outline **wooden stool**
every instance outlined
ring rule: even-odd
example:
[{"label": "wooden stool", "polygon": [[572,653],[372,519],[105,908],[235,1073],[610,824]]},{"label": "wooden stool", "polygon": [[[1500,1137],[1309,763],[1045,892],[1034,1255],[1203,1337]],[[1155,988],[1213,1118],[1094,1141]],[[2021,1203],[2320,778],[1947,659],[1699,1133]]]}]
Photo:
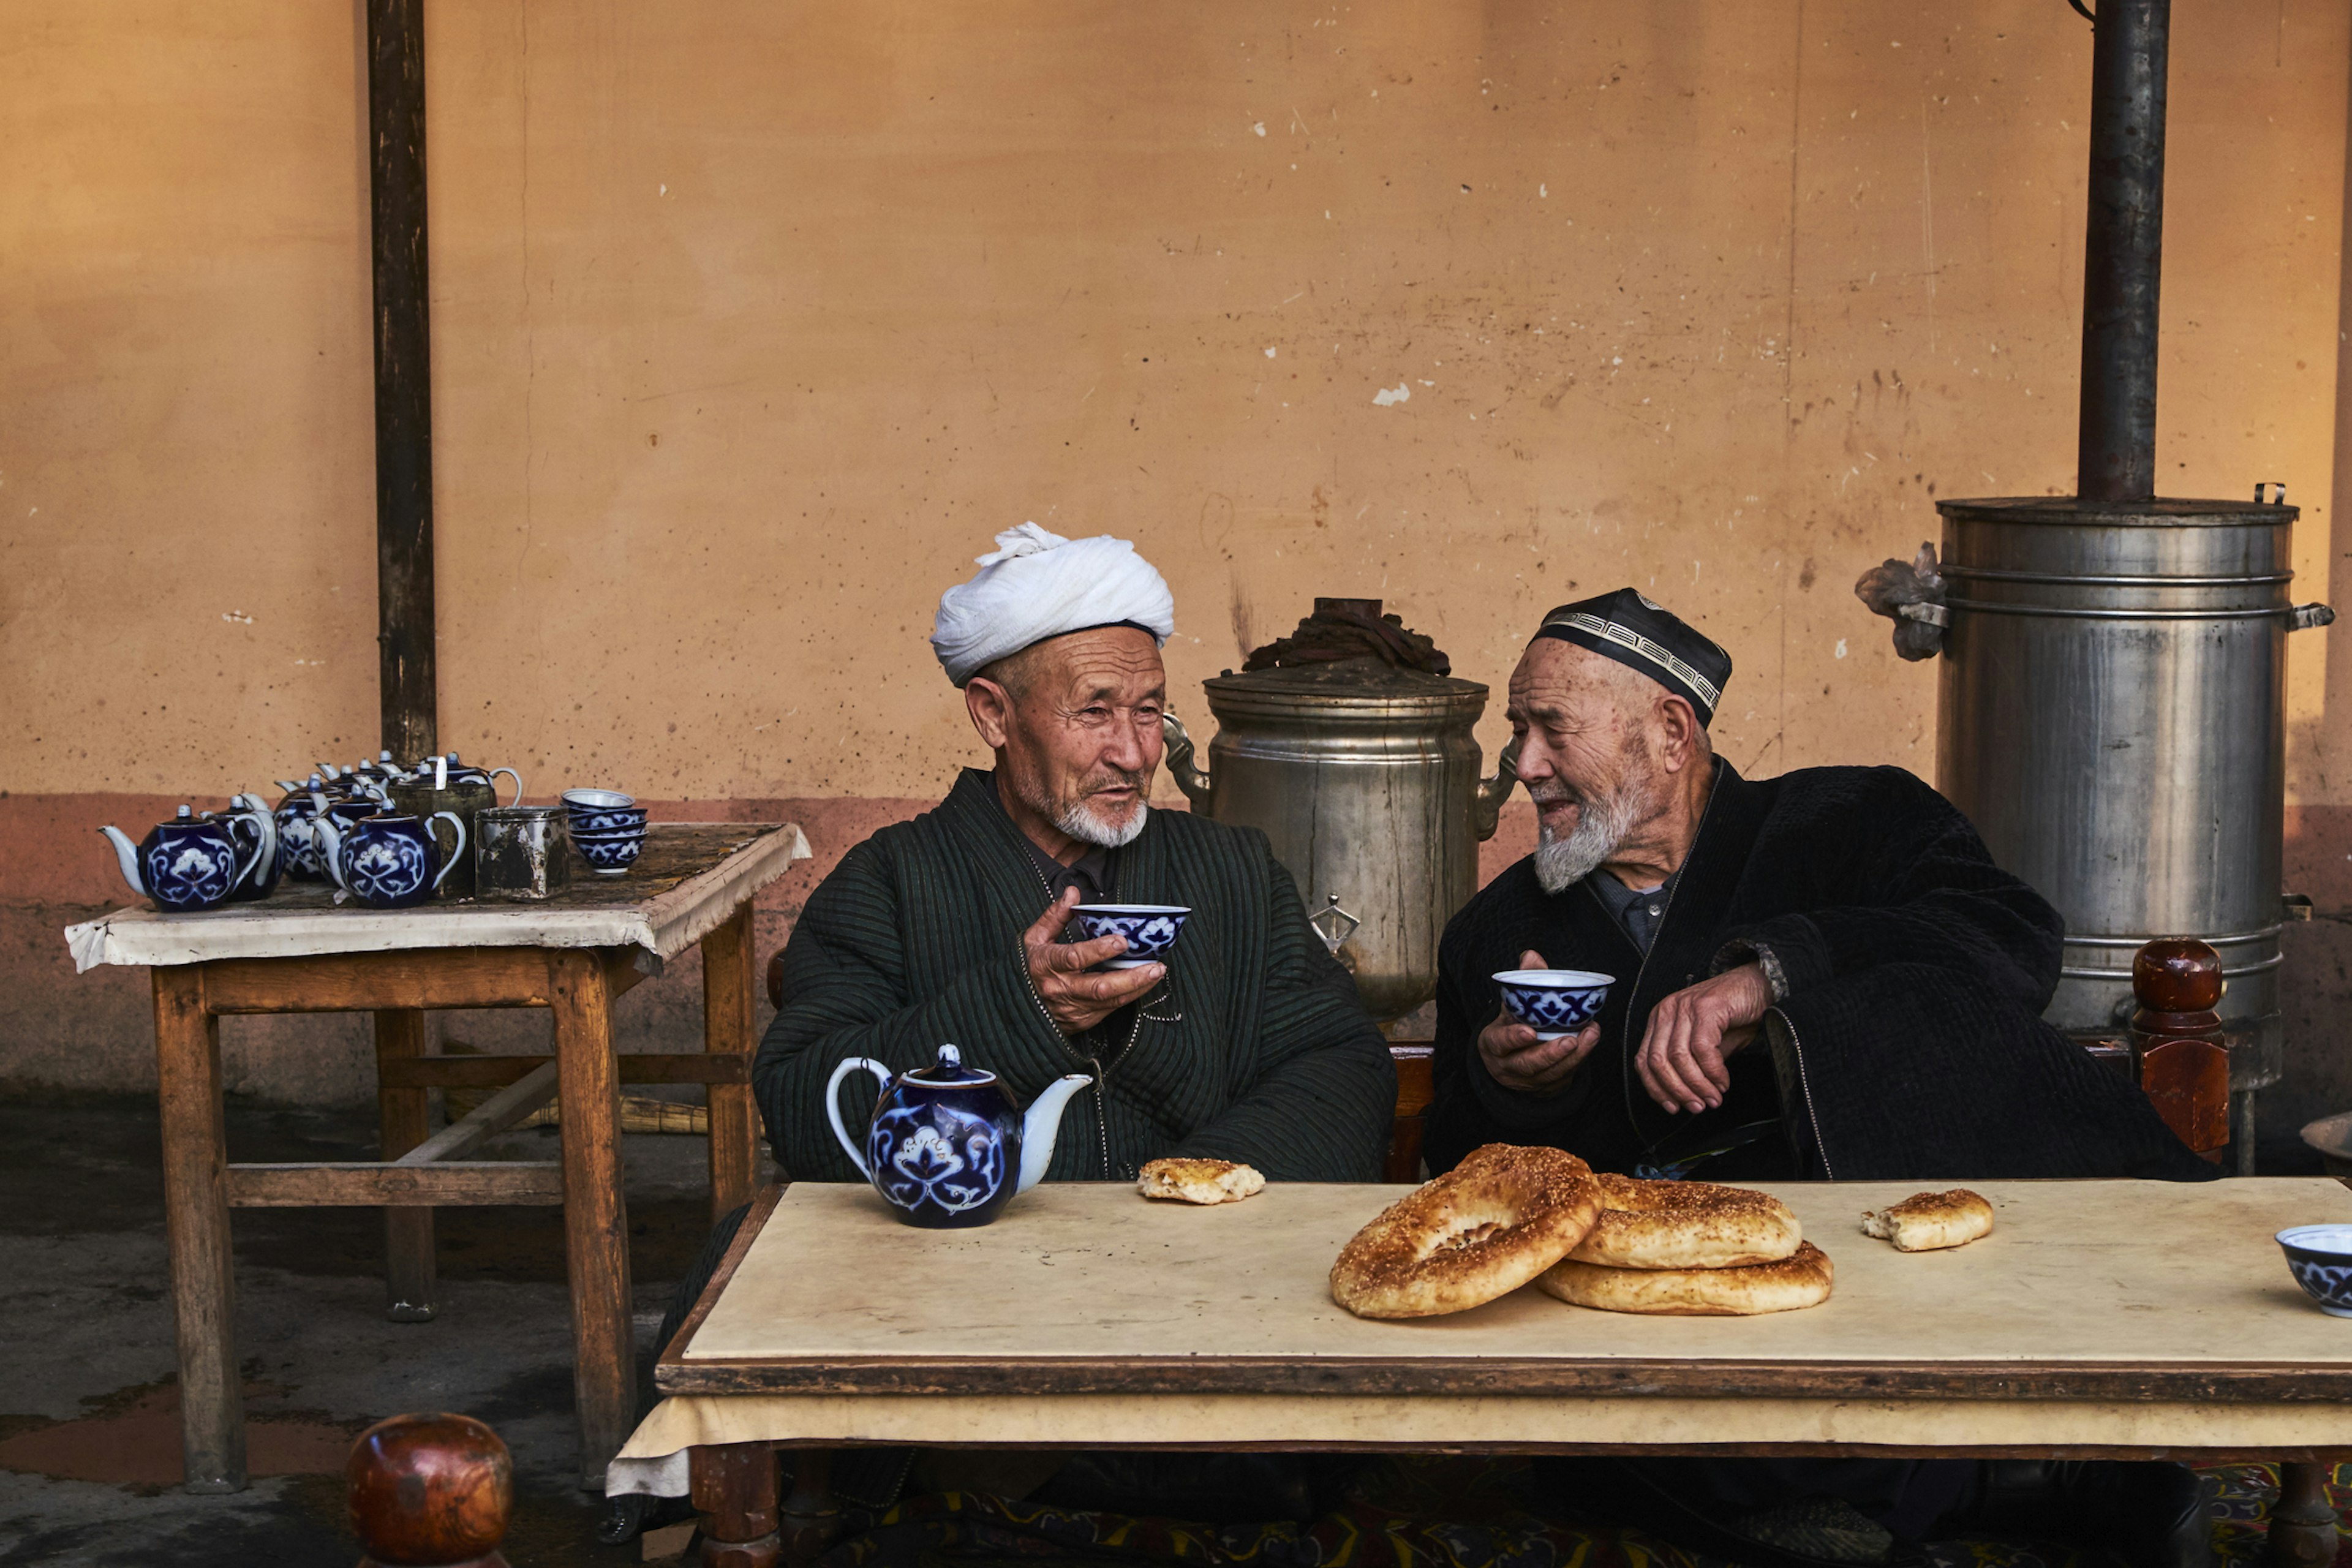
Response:
[{"label": "wooden stool", "polygon": [[359,1568],[509,1568],[497,1548],[507,1531],[513,1505],[513,1467],[507,1446],[488,1426],[461,1415],[409,1413],[383,1421],[358,1437],[346,1465],[349,1518],[364,1548]]}]

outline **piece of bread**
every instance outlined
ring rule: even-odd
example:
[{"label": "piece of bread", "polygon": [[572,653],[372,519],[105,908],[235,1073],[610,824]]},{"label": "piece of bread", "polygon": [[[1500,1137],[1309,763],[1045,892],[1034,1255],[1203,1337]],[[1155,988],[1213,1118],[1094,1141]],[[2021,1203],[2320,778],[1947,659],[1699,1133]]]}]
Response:
[{"label": "piece of bread", "polygon": [[1760,1192],[1699,1182],[1636,1179],[1612,1174],[1597,1175],[1604,1208],[1591,1230],[1568,1256],[1580,1262],[1645,1269],[1723,1268],[1777,1261],[1794,1256],[1803,1237],[1797,1219],[1780,1200]]},{"label": "piece of bread", "polygon": [[1908,1252],[1948,1248],[1965,1245],[1990,1233],[1993,1226],[1993,1208],[1984,1197],[1965,1188],[1937,1193],[1921,1193],[1882,1211],[1864,1211],[1861,1226],[1865,1235],[1891,1241],[1896,1249]]},{"label": "piece of bread", "polygon": [[1480,1146],[1458,1165],[1384,1210],[1349,1241],[1332,1268],[1328,1282],[1335,1300],[1358,1316],[1381,1319],[1423,1317],[1468,1310],[1516,1289],[1560,1259],[1589,1232],[1601,1209],[1600,1189],[1584,1162],[1556,1149],[1497,1144]]},{"label": "piece of bread", "polygon": [[1801,1243],[1793,1256],[1778,1261],[1726,1268],[1667,1269],[1620,1268],[1564,1259],[1539,1277],[1538,1288],[1558,1299],[1580,1306],[1628,1313],[1705,1316],[1755,1315],[1809,1308],[1830,1299],[1834,1273],[1830,1259],[1811,1243]]},{"label": "piece of bread", "polygon": [[1140,1170],[1139,1191],[1147,1198],[1171,1200],[1198,1205],[1211,1205],[1240,1201],[1264,1189],[1265,1176],[1252,1166],[1222,1160],[1192,1158],[1168,1158],[1148,1162]]}]

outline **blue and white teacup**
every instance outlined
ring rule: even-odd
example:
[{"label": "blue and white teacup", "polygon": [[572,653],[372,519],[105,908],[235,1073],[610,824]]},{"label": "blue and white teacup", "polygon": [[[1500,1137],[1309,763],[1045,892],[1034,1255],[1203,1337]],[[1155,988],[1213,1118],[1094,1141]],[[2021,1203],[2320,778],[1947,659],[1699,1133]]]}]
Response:
[{"label": "blue and white teacup", "polygon": [[1127,941],[1125,954],[1107,960],[1101,968],[1128,970],[1164,960],[1175,943],[1190,910],[1189,907],[1135,904],[1081,904],[1073,911],[1089,941],[1117,934]]},{"label": "blue and white teacup", "polygon": [[567,809],[573,812],[602,809],[626,809],[636,805],[635,798],[621,792],[597,788],[582,787],[562,791],[561,798]]},{"label": "blue and white teacup", "polygon": [[1504,971],[1492,975],[1500,988],[1504,1008],[1514,1018],[1536,1030],[1538,1040],[1553,1040],[1578,1032],[1601,1013],[1614,976],[1591,972],[1545,969]]},{"label": "blue and white teacup", "polygon": [[641,828],[633,831],[618,830],[597,834],[572,833],[572,843],[594,872],[606,875],[624,875],[641,855],[646,840],[645,831]]},{"label": "blue and white teacup", "polygon": [[2284,1252],[2289,1270],[2298,1284],[2327,1314],[2352,1319],[2352,1224],[2336,1223],[2294,1226],[2277,1232],[2275,1237]]}]

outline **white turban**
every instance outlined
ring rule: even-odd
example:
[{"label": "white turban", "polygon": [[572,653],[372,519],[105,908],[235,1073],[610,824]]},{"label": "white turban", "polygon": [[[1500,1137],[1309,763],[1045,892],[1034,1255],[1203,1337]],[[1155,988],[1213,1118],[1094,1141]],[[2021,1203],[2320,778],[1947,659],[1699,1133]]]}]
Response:
[{"label": "white turban", "polygon": [[987,665],[1052,637],[1100,626],[1129,623],[1148,631],[1163,646],[1173,630],[1173,597],[1160,574],[1137,553],[1131,542],[1106,535],[1071,541],[1030,522],[997,534],[998,551],[976,559],[981,570],[972,579],[948,590],[941,597],[930,641],[951,682],[960,689]]}]

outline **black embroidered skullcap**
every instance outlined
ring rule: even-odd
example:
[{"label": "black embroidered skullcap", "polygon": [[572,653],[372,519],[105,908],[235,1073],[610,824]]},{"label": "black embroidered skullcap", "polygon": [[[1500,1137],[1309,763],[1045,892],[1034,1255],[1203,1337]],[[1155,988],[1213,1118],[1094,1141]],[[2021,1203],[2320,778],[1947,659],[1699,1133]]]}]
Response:
[{"label": "black embroidered skullcap", "polygon": [[1724,649],[1666,609],[1629,587],[1560,606],[1549,612],[1535,637],[1565,640],[1630,667],[1691,702],[1703,727],[1708,726],[1732,669],[1732,659]]}]

